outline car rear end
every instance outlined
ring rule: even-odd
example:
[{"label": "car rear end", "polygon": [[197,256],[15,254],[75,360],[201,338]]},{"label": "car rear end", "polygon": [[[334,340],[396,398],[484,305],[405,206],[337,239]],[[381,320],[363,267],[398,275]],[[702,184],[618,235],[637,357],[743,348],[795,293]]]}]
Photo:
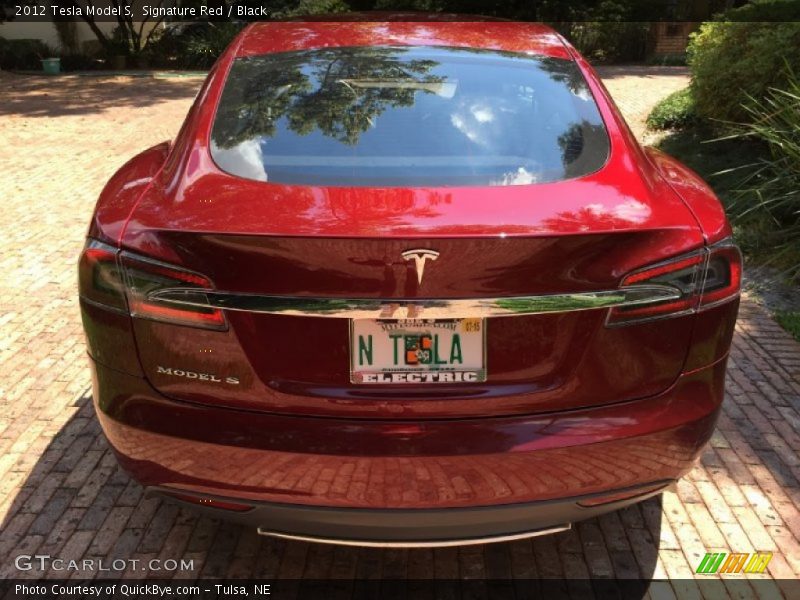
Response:
[{"label": "car rear end", "polygon": [[724,234],[709,238],[694,212],[639,148],[588,67],[553,33],[519,24],[314,24],[251,27],[214,68],[165,164],[141,193],[118,236],[106,234],[117,221],[96,219],[80,264],[81,304],[95,376],[95,400],[102,425],[123,466],[151,490],[250,523],[265,533],[343,543],[420,545],[508,539],[545,532],[655,494],[687,471],[713,429],[723,394],[725,365],[738,303],[740,256]]}]

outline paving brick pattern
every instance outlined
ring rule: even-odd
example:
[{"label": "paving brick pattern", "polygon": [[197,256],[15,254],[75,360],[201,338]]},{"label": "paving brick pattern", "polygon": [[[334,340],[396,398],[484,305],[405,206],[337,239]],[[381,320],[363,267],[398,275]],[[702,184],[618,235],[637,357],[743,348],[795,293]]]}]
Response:
[{"label": "paving brick pattern", "polygon": [[[142,490],[117,467],[92,413],[90,383],[76,297],[76,263],[92,208],[103,183],[129,156],[176,133],[201,80],[196,78],[21,77],[0,73],[0,274],[0,524],[0,577],[64,576],[55,570],[16,572],[12,560],[20,554],[48,554],[66,559],[184,559],[194,561],[193,568],[167,574],[178,579],[212,576],[309,577],[576,577],[599,576],[671,578],[650,588],[651,597],[701,597],[700,587],[690,577],[706,551],[775,552],[765,575],[776,597],[787,580],[800,576],[800,347],[751,301],[743,302],[734,341],[728,380],[728,396],[717,431],[698,465],[675,489],[635,507],[580,523],[568,533],[506,544],[430,550],[388,550],[352,549],[281,541],[257,536],[252,530],[204,518],[142,495]],[[607,85],[639,136],[645,114],[655,101],[688,82],[684,70],[656,68],[620,68],[603,70]],[[165,576],[163,572],[131,567],[126,577]],[[735,575],[720,580],[717,595],[726,596]],[[736,596],[755,596],[755,591],[737,587]],[[104,573],[82,572],[72,577],[101,577]]]}]

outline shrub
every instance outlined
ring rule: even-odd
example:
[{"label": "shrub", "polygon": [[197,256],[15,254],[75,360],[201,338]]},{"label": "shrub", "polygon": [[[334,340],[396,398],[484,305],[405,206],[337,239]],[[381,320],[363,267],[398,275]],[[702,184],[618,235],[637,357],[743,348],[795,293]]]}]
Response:
[{"label": "shrub", "polygon": [[800,278],[800,207],[800,81],[789,71],[786,89],[771,88],[764,99],[752,99],[743,106],[748,115],[748,124],[740,125],[732,137],[747,140],[753,139],[764,143],[769,151],[768,156],[760,161],[742,183],[732,207],[734,215],[740,223],[746,223],[752,219],[761,225],[767,224],[763,238],[764,245],[769,247],[772,259],[789,267],[789,274]]},{"label": "shrub", "polygon": [[595,62],[635,62],[643,59],[646,53],[650,28],[649,23],[643,22],[621,21],[572,22],[565,31],[562,27],[562,32],[570,41],[586,58]]},{"label": "shrub", "polygon": [[692,87],[699,116],[727,121],[742,121],[751,115],[741,107],[748,97],[763,99],[771,87],[784,88],[786,84],[786,71],[782,68],[787,61],[795,72],[800,72],[800,0],[765,0],[754,2],[743,7],[721,13],[711,22],[705,23],[691,36],[687,54],[692,73]]},{"label": "shrub", "polygon": [[680,129],[693,124],[697,121],[694,98],[691,88],[686,88],[671,94],[662,100],[653,108],[646,121],[648,128],[656,130],[675,129]]},{"label": "shrub", "polygon": [[0,38],[0,69],[13,70],[41,70],[42,66],[40,61],[45,58],[57,56],[57,52],[39,40],[35,39],[17,39],[11,40]]},{"label": "shrub", "polygon": [[562,4],[575,20],[561,24],[558,28],[580,52],[590,60],[597,62],[634,62],[644,60],[647,51],[651,25],[641,17],[641,8],[637,3],[630,0],[602,0],[589,6],[578,3],[540,3],[542,13],[547,13],[549,4],[557,5]]}]

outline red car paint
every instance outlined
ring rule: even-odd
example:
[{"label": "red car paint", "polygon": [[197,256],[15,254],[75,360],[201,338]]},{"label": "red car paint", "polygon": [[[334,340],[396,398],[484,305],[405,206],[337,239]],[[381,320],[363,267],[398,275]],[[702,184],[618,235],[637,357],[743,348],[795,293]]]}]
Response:
[{"label": "red car paint", "polygon": [[[517,417],[405,421],[405,428],[394,422],[353,419],[310,419],[241,411],[223,411],[198,404],[172,402],[158,395],[144,379],[116,374],[103,366],[97,369],[100,423],[124,466],[146,486],[166,486],[196,493],[248,500],[359,508],[434,508],[496,505],[577,497],[680,477],[688,470],[715,426],[726,366],[723,361],[694,374],[682,376],[667,393],[638,401],[593,409]],[[220,426],[220,414],[224,414],[224,427]]]},{"label": "red car paint", "polygon": [[[704,248],[730,236],[730,227],[714,194],[693,172],[661,153],[640,148],[592,68],[559,36],[544,26],[507,22],[267,22],[249,26],[215,63],[174,144],[148,149],[121,168],[102,192],[89,231],[90,238],[209,277],[217,291],[308,298],[443,299],[567,294],[619,288],[627,274],[660,261]],[[368,387],[349,383],[349,320],[225,310],[225,331],[189,327],[118,314],[83,298],[82,309],[95,374],[95,400],[104,430],[124,466],[144,485],[238,499],[353,508],[430,508],[501,505],[578,497],[676,479],[686,471],[712,431],[723,393],[724,370],[738,304],[736,299],[708,310],[624,327],[606,327],[607,309],[494,318],[487,320],[488,382],[470,384]],[[326,47],[379,45],[472,47],[574,59],[585,76],[606,127],[612,151],[602,170],[576,179],[534,185],[388,188],[300,186],[245,180],[221,171],[210,157],[210,129],[228,70],[235,57]],[[442,254],[420,283],[400,253],[410,247],[434,248]],[[181,378],[161,372],[165,366],[197,375]],[[200,378],[236,378],[236,386]]]}]

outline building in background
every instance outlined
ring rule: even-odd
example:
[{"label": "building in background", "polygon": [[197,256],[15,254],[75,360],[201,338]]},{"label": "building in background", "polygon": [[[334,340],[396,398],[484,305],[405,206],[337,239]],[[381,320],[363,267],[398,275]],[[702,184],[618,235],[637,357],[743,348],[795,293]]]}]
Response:
[{"label": "building in background", "polygon": [[702,22],[676,22],[669,21],[653,23],[651,29],[651,42],[649,55],[659,57],[684,54],[687,48],[690,34],[698,29]]}]

